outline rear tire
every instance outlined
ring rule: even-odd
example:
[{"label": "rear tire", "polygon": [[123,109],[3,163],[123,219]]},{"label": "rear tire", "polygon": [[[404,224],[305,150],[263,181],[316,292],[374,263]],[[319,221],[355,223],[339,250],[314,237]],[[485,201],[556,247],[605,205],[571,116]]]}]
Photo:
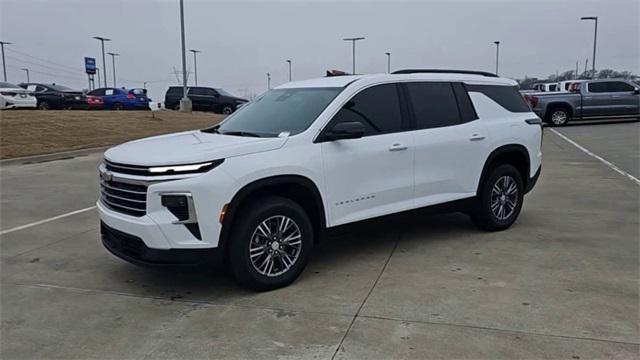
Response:
[{"label": "rear tire", "polygon": [[231,231],[231,240],[229,252],[230,267],[234,276],[239,283],[254,290],[261,291],[272,290],[289,285],[300,275],[307,263],[314,244],[312,223],[302,207],[293,201],[282,197],[270,196],[257,199],[241,209]]},{"label": "rear tire", "polygon": [[567,124],[569,120],[569,112],[566,108],[560,107],[551,109],[549,112],[545,120],[550,126],[563,126]]},{"label": "rear tire", "polygon": [[46,110],[50,109],[49,103],[46,101],[42,101],[38,103],[37,108],[40,110]]},{"label": "rear tire", "polygon": [[222,114],[227,115],[229,115],[233,113],[234,112],[234,108],[230,105],[224,105],[222,109]]},{"label": "rear tire", "polygon": [[112,109],[118,111],[123,110],[123,105],[121,103],[117,102],[118,103],[113,104]]},{"label": "rear tire", "polygon": [[491,169],[479,192],[477,203],[474,210],[471,213],[471,218],[475,225],[482,229],[490,231],[498,231],[507,229],[514,223],[520,213],[523,202],[524,188],[522,177],[518,170],[513,166],[509,164],[502,164]]}]

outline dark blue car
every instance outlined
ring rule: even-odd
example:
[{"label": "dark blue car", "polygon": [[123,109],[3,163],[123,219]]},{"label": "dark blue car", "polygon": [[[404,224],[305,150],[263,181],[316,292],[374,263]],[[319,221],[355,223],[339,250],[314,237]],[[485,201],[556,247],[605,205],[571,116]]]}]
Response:
[{"label": "dark blue car", "polygon": [[122,88],[100,88],[91,91],[86,95],[97,96],[103,99],[103,109],[122,110],[150,110],[149,105],[150,100],[146,95],[146,89],[130,89],[130,90]]}]

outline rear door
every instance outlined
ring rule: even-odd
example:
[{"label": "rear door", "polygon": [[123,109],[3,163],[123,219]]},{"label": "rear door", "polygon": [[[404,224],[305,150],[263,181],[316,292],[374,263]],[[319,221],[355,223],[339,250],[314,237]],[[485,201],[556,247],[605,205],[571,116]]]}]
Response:
[{"label": "rear door", "polygon": [[639,104],[640,106],[640,96],[635,93],[635,87],[628,83],[623,81],[610,81],[608,87],[609,92],[611,95],[611,102],[614,107],[615,115],[636,115],[640,113]]},{"label": "rear door", "polygon": [[587,87],[586,88],[583,93],[582,108],[582,115],[585,117],[596,117],[614,115],[619,115],[618,105],[615,105],[613,101],[615,94],[610,91],[611,86],[609,81],[597,81],[595,82],[589,82],[582,85]]},{"label": "rear door", "polygon": [[323,141],[321,133],[320,138],[329,214],[330,225],[333,226],[410,209],[412,205],[413,175],[413,159],[412,134],[407,132],[400,100],[399,87],[395,84],[381,84],[364,89],[350,99],[328,124],[325,131],[342,122],[361,122],[365,128],[365,135],[361,138],[330,141]]},{"label": "rear door", "polygon": [[208,104],[206,100],[206,89],[201,87],[192,87],[188,89],[188,96],[192,102],[192,106],[193,110],[204,111],[208,110]]},{"label": "rear door", "polygon": [[416,130],[412,131],[415,150],[414,169],[414,194],[416,208],[469,197],[475,195],[478,177],[487,154],[486,127],[478,120],[469,97],[461,83],[437,82],[417,82],[405,84]]}]

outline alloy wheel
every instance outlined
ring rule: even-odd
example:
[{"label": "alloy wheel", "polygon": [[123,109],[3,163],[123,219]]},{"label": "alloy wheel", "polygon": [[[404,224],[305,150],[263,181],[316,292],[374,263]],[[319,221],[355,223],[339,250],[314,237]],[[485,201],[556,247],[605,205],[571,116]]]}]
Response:
[{"label": "alloy wheel", "polygon": [[566,123],[567,119],[567,115],[565,111],[558,110],[558,111],[553,112],[551,118],[552,122],[556,125],[562,125]]},{"label": "alloy wheel", "polygon": [[493,214],[498,220],[503,221],[509,218],[515,212],[518,201],[518,187],[514,178],[508,175],[506,175],[499,178],[494,185],[491,192],[491,210]]},{"label": "alloy wheel", "polygon": [[298,259],[301,252],[302,244],[302,234],[296,222],[287,216],[281,215],[276,215],[268,218],[260,223],[253,232],[249,246],[249,255],[252,265],[256,271],[262,275],[269,277],[275,277],[281,275],[291,269]]}]

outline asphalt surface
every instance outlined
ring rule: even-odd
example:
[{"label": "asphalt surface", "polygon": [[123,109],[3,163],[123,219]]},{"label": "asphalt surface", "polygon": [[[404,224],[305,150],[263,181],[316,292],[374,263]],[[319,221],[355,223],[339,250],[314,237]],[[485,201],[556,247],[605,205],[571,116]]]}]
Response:
[{"label": "asphalt surface", "polygon": [[[301,279],[285,289],[257,294],[239,288],[224,273],[152,270],[135,267],[111,256],[101,247],[95,209],[16,231],[10,229],[94,205],[97,194],[96,173],[99,154],[38,164],[5,166],[0,170],[1,230],[0,242],[1,266],[1,358],[286,358],[290,359],[515,358],[587,359],[592,358],[636,358],[640,355],[639,300],[639,185],[546,129],[544,148],[544,171],[536,188],[526,198],[522,214],[512,229],[494,234],[476,230],[465,216],[456,214],[382,221],[343,234],[320,245]],[[570,126],[557,131],[633,175],[638,173],[638,123]]]}]

